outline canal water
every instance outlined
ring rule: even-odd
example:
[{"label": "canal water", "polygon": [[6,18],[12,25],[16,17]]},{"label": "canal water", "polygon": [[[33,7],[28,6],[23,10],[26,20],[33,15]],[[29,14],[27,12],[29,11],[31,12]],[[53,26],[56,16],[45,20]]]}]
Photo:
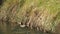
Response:
[{"label": "canal water", "polygon": [[22,28],[22,26],[21,28],[19,24],[12,28],[11,29],[11,25],[9,23],[3,22],[0,21],[0,34],[53,34],[51,33],[45,33],[41,31],[37,31],[36,29],[31,29],[27,27]]},{"label": "canal water", "polygon": [[6,32],[5,32],[1,30],[0,29],[0,34],[53,34],[51,33],[45,33],[41,31],[37,31],[33,29],[27,28],[28,27],[21,28],[19,25],[17,26],[11,30],[9,27]]}]

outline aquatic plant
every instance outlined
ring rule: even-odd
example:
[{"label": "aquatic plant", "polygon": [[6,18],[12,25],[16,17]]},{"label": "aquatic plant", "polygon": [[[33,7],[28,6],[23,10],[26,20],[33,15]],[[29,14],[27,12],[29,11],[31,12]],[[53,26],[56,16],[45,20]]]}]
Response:
[{"label": "aquatic plant", "polygon": [[23,25],[28,27],[32,29],[35,28],[38,30],[43,30],[44,32],[48,31],[55,32],[56,25],[57,26],[60,22],[60,0],[5,0],[5,1],[1,7],[0,10],[0,19],[2,19],[3,17],[4,22],[7,18],[7,16],[10,22],[11,20],[11,23],[16,23],[16,21],[19,25],[20,23],[20,27],[22,25],[23,27]]}]

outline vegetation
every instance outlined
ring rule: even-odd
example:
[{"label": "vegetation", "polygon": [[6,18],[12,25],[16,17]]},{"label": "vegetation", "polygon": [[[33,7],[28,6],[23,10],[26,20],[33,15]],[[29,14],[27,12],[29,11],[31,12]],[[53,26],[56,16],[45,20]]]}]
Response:
[{"label": "vegetation", "polygon": [[[60,0],[4,0],[3,4],[1,5],[0,6],[0,21],[2,25],[0,25],[0,26],[2,30],[5,29],[5,31],[8,30],[9,30],[13,29],[16,25],[21,24],[19,25],[24,25],[32,29],[36,28],[38,30],[44,31],[44,32],[48,31],[52,32],[56,32],[58,27],[56,26],[58,26],[60,22]],[[7,28],[5,28],[5,27],[6,27]],[[57,27],[57,28],[56,29],[56,27]],[[10,28],[12,29],[9,29]],[[59,31],[60,31],[60,30],[59,29]],[[58,34],[59,34],[59,33],[58,32]],[[59,27],[60,27],[60,26],[59,26]],[[2,29],[2,28],[3,28],[3,29]]]}]

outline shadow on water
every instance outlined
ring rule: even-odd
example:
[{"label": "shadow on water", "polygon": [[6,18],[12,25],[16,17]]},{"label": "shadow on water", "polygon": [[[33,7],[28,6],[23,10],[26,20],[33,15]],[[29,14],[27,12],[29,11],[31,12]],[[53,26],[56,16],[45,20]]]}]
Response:
[{"label": "shadow on water", "polygon": [[37,31],[33,29],[31,29],[27,27],[21,28],[19,25],[15,27],[16,28],[12,30],[13,34],[53,34],[51,33],[45,33],[41,31]]},{"label": "shadow on water", "polygon": [[1,31],[0,29],[0,34],[5,34]]},{"label": "shadow on water", "polygon": [[21,28],[20,25],[18,25],[13,28],[14,29],[8,30],[10,29],[8,25],[8,28],[6,32],[5,33],[1,31],[3,30],[0,30],[0,34],[50,34],[52,33],[45,33],[41,31],[37,31],[33,29],[31,29],[27,27]]},{"label": "shadow on water", "polygon": [[[26,27],[22,28],[19,25],[14,28],[14,29],[6,32],[10,32],[9,34],[49,34],[49,33],[44,33],[40,31],[37,31],[33,29],[31,29]],[[4,32],[1,31],[0,29],[0,34],[5,34]],[[11,32],[10,31],[11,31]]]},{"label": "shadow on water", "polygon": [[[15,27],[11,29],[11,25],[9,24],[8,26],[7,23],[5,24],[4,25],[5,22],[2,23],[4,24],[1,24],[2,22],[0,22],[0,30],[0,34],[53,34],[51,33],[45,33],[41,31],[36,31],[35,29],[31,29],[27,27],[21,28],[19,24],[15,26]],[[10,21],[10,23],[11,23],[11,22]]]}]

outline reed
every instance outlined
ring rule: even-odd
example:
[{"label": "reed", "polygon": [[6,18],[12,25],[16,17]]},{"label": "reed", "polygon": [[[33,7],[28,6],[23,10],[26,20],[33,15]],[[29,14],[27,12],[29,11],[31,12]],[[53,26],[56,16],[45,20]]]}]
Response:
[{"label": "reed", "polygon": [[5,1],[1,7],[0,10],[0,19],[2,19],[3,17],[4,22],[7,18],[8,16],[9,21],[12,23],[16,23],[17,22],[19,24],[21,25],[19,26],[24,25],[32,29],[33,29],[33,27],[37,29],[38,30],[44,31],[44,32],[48,31],[55,32],[56,25],[57,26],[60,22],[60,0],[5,0]]}]

